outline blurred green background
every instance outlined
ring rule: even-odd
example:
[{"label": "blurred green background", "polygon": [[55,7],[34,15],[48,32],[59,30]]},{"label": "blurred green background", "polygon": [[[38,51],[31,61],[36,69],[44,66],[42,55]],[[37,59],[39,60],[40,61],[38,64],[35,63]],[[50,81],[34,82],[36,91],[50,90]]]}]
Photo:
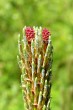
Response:
[{"label": "blurred green background", "polygon": [[22,29],[25,25],[28,26],[39,26],[46,27],[51,31],[53,44],[54,48],[53,63],[53,68],[52,83],[53,83],[51,95],[51,110],[73,110],[73,63],[73,0],[0,0],[0,110],[25,110],[23,101],[20,81],[20,75],[21,73],[17,63],[17,56],[18,52],[17,39],[19,33],[22,33]]}]

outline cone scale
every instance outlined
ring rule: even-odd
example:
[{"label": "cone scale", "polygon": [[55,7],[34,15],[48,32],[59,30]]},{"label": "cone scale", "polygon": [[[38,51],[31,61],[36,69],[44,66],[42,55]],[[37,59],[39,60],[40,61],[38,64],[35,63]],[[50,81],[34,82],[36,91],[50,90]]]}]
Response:
[{"label": "cone scale", "polygon": [[51,83],[52,67],[53,48],[51,38],[50,33],[47,28],[43,29],[41,28],[43,27],[32,27],[34,28],[28,27],[24,27],[23,30],[23,38],[22,36],[21,38],[19,34],[18,40],[19,56],[17,57],[19,66],[21,70],[22,74],[21,75],[21,80],[22,90],[23,94],[24,102],[26,102],[26,110],[50,110],[50,103]]}]

